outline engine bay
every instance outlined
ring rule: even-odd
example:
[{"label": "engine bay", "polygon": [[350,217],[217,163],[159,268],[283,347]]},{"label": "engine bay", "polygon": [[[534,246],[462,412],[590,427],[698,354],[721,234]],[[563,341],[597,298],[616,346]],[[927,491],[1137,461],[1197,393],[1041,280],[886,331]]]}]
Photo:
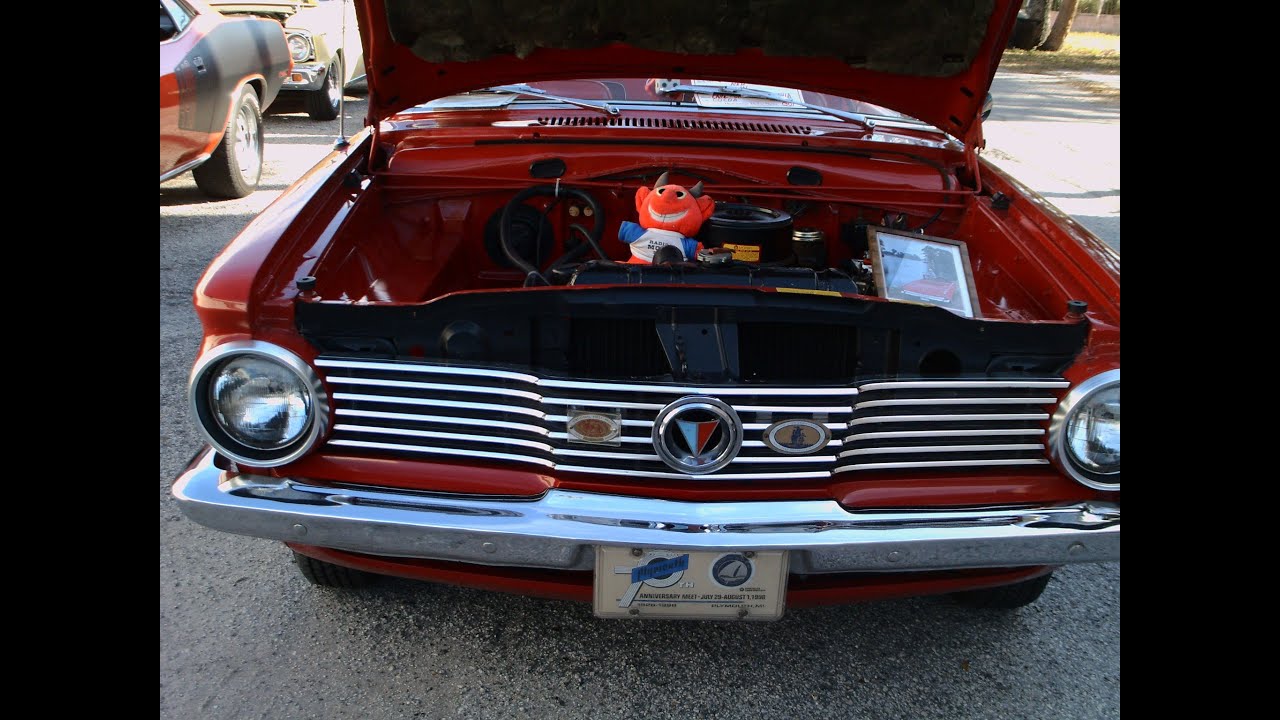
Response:
[{"label": "engine bay", "polygon": [[[837,201],[830,190],[808,197],[794,186],[770,187],[757,178],[753,188],[727,172],[715,177],[703,170],[665,167],[585,182],[524,182],[522,190],[490,189],[463,190],[420,184],[368,183],[312,271],[319,299],[362,303],[424,302],[449,293],[476,290],[613,285],[697,285],[772,288],[878,296],[868,244],[868,228],[968,241],[974,284],[996,284],[1001,304],[991,308],[985,301],[980,316],[1014,319],[1057,319],[1062,312],[1045,309],[999,269],[1001,261],[972,239],[983,232],[981,216],[965,210],[974,198],[963,193],[945,195],[952,182],[934,170],[897,179],[903,193],[930,192],[930,201],[903,204]],[[652,184],[664,172],[689,184],[702,183],[715,199],[715,209],[694,238],[699,251],[688,255],[656,256],[648,263],[635,263],[629,245],[618,237],[620,227],[638,217],[633,196],[638,183]]]}]

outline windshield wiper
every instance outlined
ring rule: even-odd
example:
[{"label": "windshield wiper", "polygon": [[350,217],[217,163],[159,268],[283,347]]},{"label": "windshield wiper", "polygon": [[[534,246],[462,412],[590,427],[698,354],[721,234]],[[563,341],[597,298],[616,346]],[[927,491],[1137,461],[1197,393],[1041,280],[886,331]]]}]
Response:
[{"label": "windshield wiper", "polygon": [[605,102],[595,102],[574,98],[552,94],[540,89],[524,84],[515,84],[489,87],[484,91],[514,94],[541,98],[561,102],[579,107],[595,110],[611,116],[621,115],[619,109]]},{"label": "windshield wiper", "polygon": [[797,105],[841,119],[858,123],[869,129],[875,128],[875,122],[863,114],[839,110],[805,102],[785,96],[781,94],[754,88],[678,84],[675,80],[658,79],[655,84],[655,90],[659,95],[685,93],[705,95],[723,95],[735,97],[761,99]]}]

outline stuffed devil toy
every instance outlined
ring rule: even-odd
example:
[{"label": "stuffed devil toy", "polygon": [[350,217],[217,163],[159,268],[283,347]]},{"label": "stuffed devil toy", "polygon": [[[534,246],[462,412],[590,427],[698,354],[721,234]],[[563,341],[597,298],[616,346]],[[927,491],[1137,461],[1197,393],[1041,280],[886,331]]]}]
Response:
[{"label": "stuffed devil toy", "polygon": [[637,190],[636,203],[639,223],[623,221],[619,230],[619,239],[630,244],[632,257],[628,262],[645,264],[680,260],[693,261],[702,245],[694,239],[703,223],[714,212],[715,204],[711,198],[702,194],[703,185],[701,181],[689,189],[668,182],[668,173],[662,173],[652,189],[642,186]]}]

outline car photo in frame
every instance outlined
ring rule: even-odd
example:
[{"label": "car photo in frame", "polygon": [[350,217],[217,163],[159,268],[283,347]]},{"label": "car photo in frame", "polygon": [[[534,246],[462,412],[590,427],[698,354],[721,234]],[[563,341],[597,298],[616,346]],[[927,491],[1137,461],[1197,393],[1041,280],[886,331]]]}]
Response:
[{"label": "car photo in frame", "polygon": [[868,228],[868,244],[878,296],[888,299],[937,305],[968,318],[980,317],[967,246],[963,241],[916,234],[875,226]]}]

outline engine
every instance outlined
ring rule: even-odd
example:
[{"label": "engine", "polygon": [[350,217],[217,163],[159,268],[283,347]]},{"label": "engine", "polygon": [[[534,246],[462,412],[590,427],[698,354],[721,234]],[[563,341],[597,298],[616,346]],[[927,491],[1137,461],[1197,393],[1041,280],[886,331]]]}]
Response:
[{"label": "engine", "polygon": [[[825,231],[812,227],[796,227],[790,212],[747,202],[718,202],[695,238],[701,247],[694,261],[687,260],[678,249],[666,248],[654,255],[653,263],[630,263],[611,260],[601,245],[601,210],[592,196],[581,190],[533,188],[516,196],[494,220],[489,254],[507,260],[507,266],[524,268],[531,280],[536,278],[553,285],[713,285],[776,288],[856,294],[873,294],[871,272],[859,261],[847,260],[844,269],[829,268]],[[552,231],[524,201],[531,197],[553,193],[571,198],[576,217],[593,220],[593,229],[577,223],[570,225],[573,234],[563,245],[570,249],[543,272],[537,269],[545,260],[545,249]],[[598,259],[580,261],[593,252]]]}]

